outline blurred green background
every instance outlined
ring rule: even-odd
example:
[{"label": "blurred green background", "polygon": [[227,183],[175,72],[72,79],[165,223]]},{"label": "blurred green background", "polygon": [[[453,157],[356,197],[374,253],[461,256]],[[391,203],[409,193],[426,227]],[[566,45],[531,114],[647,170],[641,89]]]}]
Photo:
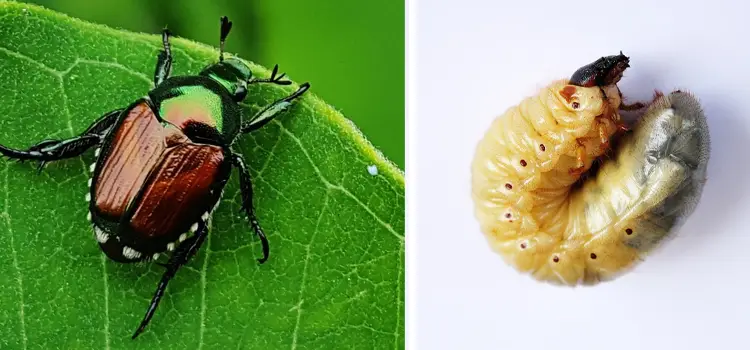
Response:
[{"label": "blurred green background", "polygon": [[301,0],[260,1],[200,0],[163,1],[135,0],[114,2],[90,0],[43,0],[25,2],[38,4],[59,12],[88,21],[132,31],[158,34],[165,25],[176,35],[218,47],[219,18],[226,14],[234,24],[226,45],[226,50],[270,68],[278,63],[281,71],[297,82],[310,81],[312,91],[352,120],[373,144],[402,169],[405,165],[405,1],[377,1],[370,2],[343,0],[309,1]]}]

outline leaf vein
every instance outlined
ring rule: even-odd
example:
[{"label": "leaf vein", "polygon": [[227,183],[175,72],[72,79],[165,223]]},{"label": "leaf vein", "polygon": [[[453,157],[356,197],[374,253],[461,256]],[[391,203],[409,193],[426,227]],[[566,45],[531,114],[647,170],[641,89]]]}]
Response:
[{"label": "leaf vein", "polygon": [[146,75],[140,72],[134,70],[130,68],[119,63],[113,62],[106,62],[94,60],[85,59],[77,58],[72,65],[63,71],[58,72],[62,78],[63,77],[70,73],[74,69],[81,64],[86,64],[111,68],[119,69],[136,77],[152,85],[153,85],[153,81]]},{"label": "leaf vein", "polygon": [[268,157],[266,159],[264,163],[261,167],[257,172],[259,176],[263,173],[271,161],[271,159],[272,159],[276,149],[280,142],[282,138],[282,134],[279,134],[274,144],[268,153]]},{"label": "leaf vein", "polygon": [[110,350],[110,342],[109,317],[109,298],[108,277],[106,271],[106,258],[104,254],[100,254],[100,258],[101,262],[102,270],[104,294],[105,318],[104,327],[105,349]]},{"label": "leaf vein", "polygon": [[321,179],[325,186],[331,189],[337,190],[343,193],[352,199],[363,208],[382,226],[388,231],[400,240],[404,241],[404,236],[396,232],[391,225],[384,221],[364,203],[358,198],[344,187],[340,185],[331,183],[322,173],[310,156],[307,150],[299,138],[297,137],[280,122],[276,120],[271,121],[275,123],[281,128],[281,130],[291,137],[298,145],[320,179]]},{"label": "leaf vein", "polygon": [[18,262],[18,256],[17,251],[15,248],[15,242],[13,229],[12,229],[10,216],[8,212],[9,195],[8,176],[8,170],[9,166],[6,163],[4,188],[5,196],[4,210],[2,213],[8,227],[8,231],[10,239],[10,243],[13,267],[16,271],[16,279],[18,287],[20,308],[19,312],[23,349],[27,349],[28,338],[26,333],[25,316],[24,306],[25,306],[24,298],[23,277]]},{"label": "leaf vein", "polygon": [[[211,235],[209,234],[206,238],[204,255],[204,259],[200,274],[201,292],[200,324],[199,333],[199,337],[198,350],[202,349],[204,342],[205,325],[206,313],[206,278],[209,261],[209,257],[211,253]],[[210,221],[208,225],[210,226]]]},{"label": "leaf vein", "polygon": [[297,341],[302,311],[302,305],[304,301],[303,297],[309,262],[311,258],[311,247],[319,231],[319,227],[327,207],[329,199],[328,193],[325,197],[320,214],[318,217],[315,228],[307,245],[306,250],[306,255],[304,263],[300,286],[300,290],[298,298],[298,302],[292,310],[296,308],[297,314],[295,327],[292,336],[292,342],[291,349],[295,350],[297,346]]},{"label": "leaf vein", "polygon": [[[102,263],[103,287],[105,315],[104,330],[105,349],[110,349],[110,331],[108,285],[108,278],[106,268],[106,263],[104,255],[101,254]],[[58,77],[65,115],[67,116],[67,128],[71,137],[77,135],[72,124],[73,117],[70,111],[67,93],[65,87],[64,80],[64,76],[61,72]],[[83,177],[88,179],[87,170],[87,166],[82,158],[78,158],[81,164]]]},{"label": "leaf vein", "polygon": [[10,49],[0,46],[0,51],[10,56],[23,60],[36,66],[41,69],[54,75],[54,76],[61,77],[62,72],[58,71],[32,58],[18,52],[10,50]]}]

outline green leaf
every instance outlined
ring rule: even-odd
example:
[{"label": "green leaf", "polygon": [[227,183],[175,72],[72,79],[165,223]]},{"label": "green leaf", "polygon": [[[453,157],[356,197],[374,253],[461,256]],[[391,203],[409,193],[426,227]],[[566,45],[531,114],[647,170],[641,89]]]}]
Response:
[{"label": "green leaf", "polygon": [[[260,246],[240,208],[237,173],[233,174],[205,246],[176,276],[146,332],[133,342],[130,338],[144,314],[163,269],[155,265],[117,264],[105,258],[98,248],[86,216],[87,165],[95,160],[91,151],[81,157],[50,164],[38,175],[35,164],[0,161],[0,273],[0,349],[78,349],[119,348],[222,349],[226,348],[303,349],[404,348],[404,174],[374,149],[348,120],[314,95],[315,81],[310,91],[285,113],[252,135],[246,135],[236,146],[253,170],[256,209],[271,243],[270,261],[259,266]],[[0,143],[21,149],[43,139],[73,137],[105,112],[124,107],[152,88],[152,77],[160,44],[160,36],[130,33],[88,23],[27,4],[0,1]],[[218,58],[216,49],[175,37],[173,41],[174,75],[194,74]],[[245,108],[249,114],[298,87],[252,86]],[[253,64],[254,74],[268,77],[270,70]],[[375,165],[379,173],[370,176],[366,167]]]}]

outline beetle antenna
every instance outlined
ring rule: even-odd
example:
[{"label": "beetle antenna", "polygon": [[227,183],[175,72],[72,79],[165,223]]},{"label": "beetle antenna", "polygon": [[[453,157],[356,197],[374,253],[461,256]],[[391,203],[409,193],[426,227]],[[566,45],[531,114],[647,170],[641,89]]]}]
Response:
[{"label": "beetle antenna", "polygon": [[220,44],[220,48],[219,61],[223,63],[224,57],[224,48],[226,39],[232,27],[232,22],[228,20],[228,16],[222,16],[221,19],[221,25]]}]

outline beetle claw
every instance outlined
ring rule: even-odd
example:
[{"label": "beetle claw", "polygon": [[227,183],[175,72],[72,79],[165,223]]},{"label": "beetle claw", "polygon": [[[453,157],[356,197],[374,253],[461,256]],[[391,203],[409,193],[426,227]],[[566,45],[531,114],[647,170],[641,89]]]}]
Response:
[{"label": "beetle claw", "polygon": [[41,161],[39,165],[38,166],[37,170],[37,174],[41,174],[42,171],[45,166],[48,162],[46,161]]},{"label": "beetle claw", "polygon": [[276,77],[273,74],[270,80],[279,85],[290,85],[292,82],[288,80],[281,80],[286,74],[287,73],[282,73],[280,76]]}]

